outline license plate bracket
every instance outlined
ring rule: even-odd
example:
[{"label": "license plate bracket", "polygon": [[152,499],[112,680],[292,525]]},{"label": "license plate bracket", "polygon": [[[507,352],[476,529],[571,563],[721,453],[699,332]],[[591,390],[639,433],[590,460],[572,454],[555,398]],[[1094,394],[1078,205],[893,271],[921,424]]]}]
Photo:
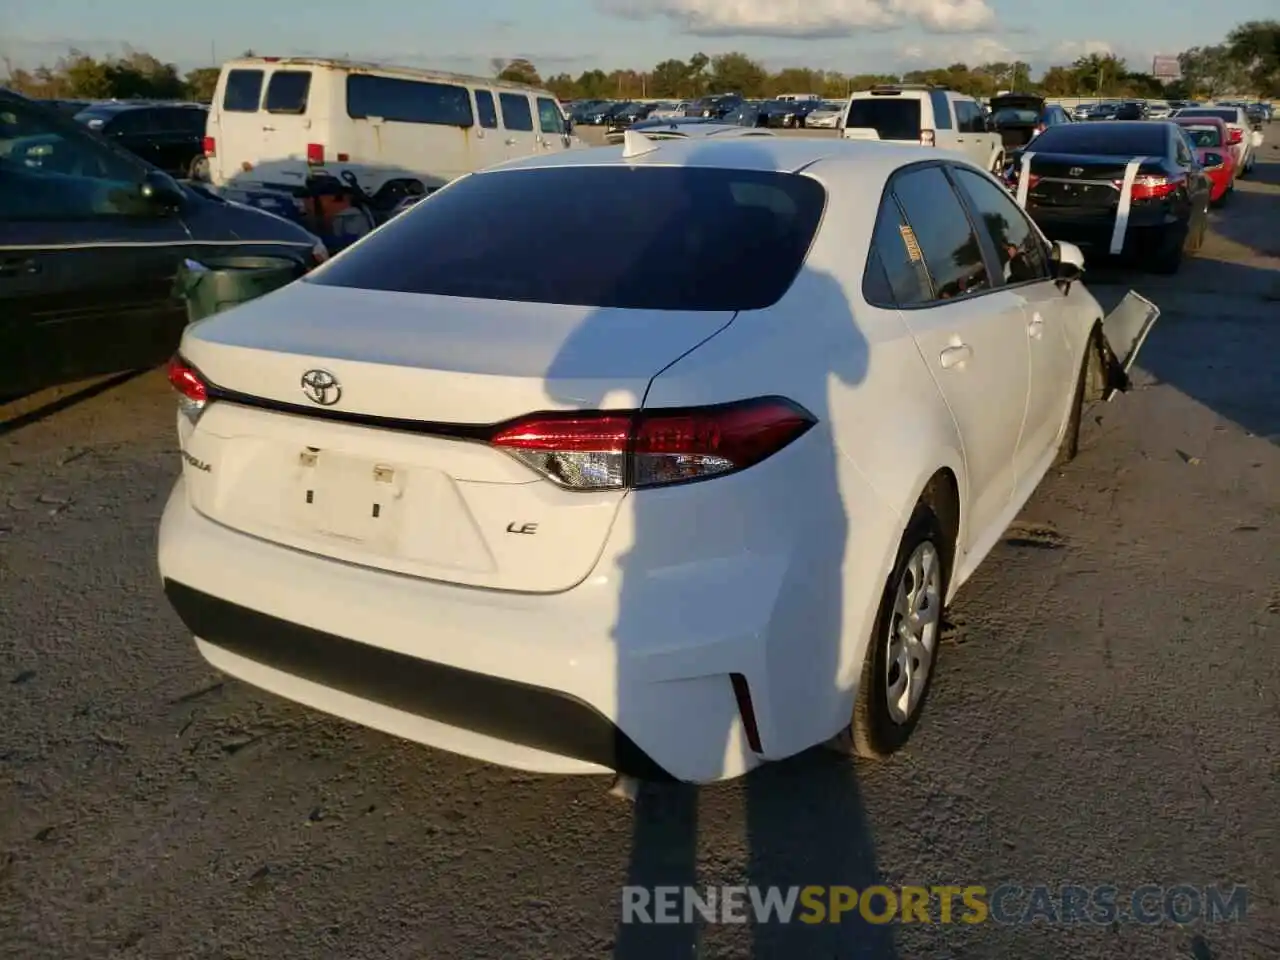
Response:
[{"label": "license plate bracket", "polygon": [[403,497],[404,471],[389,464],[372,462],[366,459],[308,448],[299,455],[299,478],[294,497],[295,511],[303,529],[320,536],[383,551],[393,548],[397,539],[399,507]]}]

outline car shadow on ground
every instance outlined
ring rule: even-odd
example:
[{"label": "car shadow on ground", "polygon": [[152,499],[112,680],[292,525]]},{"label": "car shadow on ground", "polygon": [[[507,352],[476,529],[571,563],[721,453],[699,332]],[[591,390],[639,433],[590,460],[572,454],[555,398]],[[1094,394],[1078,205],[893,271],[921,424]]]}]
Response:
[{"label": "car shadow on ground", "polygon": [[1089,268],[1084,281],[1105,310],[1110,311],[1132,288],[1161,308],[1161,316],[1138,356],[1134,378],[1138,386],[1167,384],[1253,434],[1280,445],[1280,392],[1276,388],[1274,357],[1280,349],[1280,270],[1197,257],[1186,260],[1180,273],[1170,278],[1143,274],[1106,262]]},{"label": "car shadow on ground", "polygon": [[86,383],[74,383],[0,401],[0,437],[40,422],[120,386],[146,373],[148,369],[140,369],[115,374]]}]

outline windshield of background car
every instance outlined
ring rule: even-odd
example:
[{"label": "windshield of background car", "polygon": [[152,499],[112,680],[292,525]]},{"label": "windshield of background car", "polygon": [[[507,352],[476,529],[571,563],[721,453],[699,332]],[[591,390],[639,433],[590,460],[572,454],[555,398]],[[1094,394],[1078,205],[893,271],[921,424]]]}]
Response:
[{"label": "windshield of background car", "polygon": [[1131,124],[1106,124],[1101,126],[1068,124],[1051,126],[1035,140],[1036,153],[1059,153],[1085,155],[1165,157],[1167,150],[1166,125],[1142,122]]},{"label": "windshield of background car", "polygon": [[901,140],[918,141],[921,133],[921,102],[915,98],[887,97],[874,97],[851,100],[845,128],[875,129],[881,140]]},{"label": "windshield of background car", "polygon": [[625,309],[720,311],[762,309],[780,300],[799,273],[825,208],[826,191],[816,180],[797,174],[697,167],[573,166],[490,172],[465,177],[415,206],[306,279],[321,285],[445,296]]},{"label": "windshield of background car", "polygon": [[1033,124],[1037,123],[1040,117],[1040,113],[1034,110],[1007,108],[998,110],[993,115],[994,122],[998,124],[1012,124],[1016,123]]},{"label": "windshield of background car", "polygon": [[1215,110],[1215,109],[1194,108],[1192,109],[1185,109],[1178,112],[1178,117],[1214,117],[1229,123],[1238,123],[1239,119],[1237,108]]},{"label": "windshield of background car", "polygon": [[1182,125],[1184,130],[1190,137],[1198,148],[1222,146],[1221,129],[1213,126],[1200,126]]}]

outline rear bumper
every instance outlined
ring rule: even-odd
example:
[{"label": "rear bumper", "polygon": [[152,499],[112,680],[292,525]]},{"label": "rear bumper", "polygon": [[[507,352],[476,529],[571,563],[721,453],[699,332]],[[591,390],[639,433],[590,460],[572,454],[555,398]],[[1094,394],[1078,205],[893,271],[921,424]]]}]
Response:
[{"label": "rear bumper", "polygon": [[[207,660],[221,671],[292,700],[404,738],[505,766],[548,773],[604,773],[615,769],[645,777],[707,782],[739,776],[765,760],[782,758],[834,734],[848,718],[855,690],[840,676],[854,673],[864,646],[840,650],[822,627],[825,618],[840,615],[839,594],[822,604],[804,603],[815,577],[792,553],[747,552],[645,570],[631,536],[579,586],[558,594],[524,594],[454,586],[327,559],[233,531],[193,510],[181,479],[166,506],[159,535],[159,567],[168,597]],[[846,584],[843,614],[853,621],[843,643],[865,636],[883,578],[881,558],[875,556],[872,575]],[[730,677],[746,677],[763,747],[752,751]],[[875,543],[897,528],[897,518],[878,509],[859,525]],[[858,577],[858,565],[849,562],[844,575]],[[657,508],[647,528],[662,523]]]},{"label": "rear bumper", "polygon": [[[1097,255],[1109,255],[1115,221],[1115,212],[1107,210],[1070,209],[1033,207],[1028,212],[1050,240],[1059,240],[1079,245],[1085,252]],[[1163,211],[1135,211],[1126,228],[1122,256],[1143,256],[1158,249],[1170,235],[1170,231],[1186,230],[1186,223]]]},{"label": "rear bumper", "polygon": [[236,663],[254,664],[260,669],[292,678],[315,688],[328,688],[356,699],[535,750],[565,756],[648,780],[670,779],[670,775],[604,716],[579,700],[557,692],[460,669],[368,645],[255,611],[170,580],[165,581],[165,595],[186,626],[200,641],[201,653],[234,674]]}]

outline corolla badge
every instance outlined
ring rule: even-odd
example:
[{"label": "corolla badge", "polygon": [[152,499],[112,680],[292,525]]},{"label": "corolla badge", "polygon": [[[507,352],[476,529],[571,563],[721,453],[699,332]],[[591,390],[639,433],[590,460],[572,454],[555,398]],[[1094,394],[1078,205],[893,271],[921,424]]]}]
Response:
[{"label": "corolla badge", "polygon": [[1080,167],[1073,167],[1068,170],[1070,176],[1077,177],[1081,176],[1084,172],[1084,168]]},{"label": "corolla badge", "polygon": [[310,369],[303,374],[300,382],[305,395],[314,403],[325,406],[331,406],[339,402],[343,393],[342,388],[336,377],[329,371],[322,369]]}]

